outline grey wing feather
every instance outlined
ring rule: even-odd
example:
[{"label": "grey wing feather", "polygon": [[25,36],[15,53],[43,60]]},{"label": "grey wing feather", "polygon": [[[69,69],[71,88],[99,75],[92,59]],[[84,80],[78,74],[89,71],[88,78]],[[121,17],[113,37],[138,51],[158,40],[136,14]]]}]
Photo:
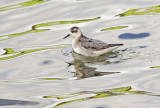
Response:
[{"label": "grey wing feather", "polygon": [[124,44],[108,44],[104,42],[99,40],[91,39],[88,38],[83,36],[84,37],[80,39],[81,45],[87,49],[94,50],[100,50],[105,49],[111,47],[123,45]]}]

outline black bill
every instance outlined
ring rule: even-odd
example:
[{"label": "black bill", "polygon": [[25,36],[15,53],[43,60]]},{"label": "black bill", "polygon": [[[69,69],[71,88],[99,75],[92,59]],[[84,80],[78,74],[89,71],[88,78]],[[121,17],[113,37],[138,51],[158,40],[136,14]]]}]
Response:
[{"label": "black bill", "polygon": [[70,34],[69,34],[62,39],[64,39],[70,36]]}]

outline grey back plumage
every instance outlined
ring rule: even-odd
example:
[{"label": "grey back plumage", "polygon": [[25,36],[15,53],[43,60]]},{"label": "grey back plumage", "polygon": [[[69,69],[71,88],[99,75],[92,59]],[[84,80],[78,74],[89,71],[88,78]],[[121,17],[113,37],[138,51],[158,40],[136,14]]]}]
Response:
[{"label": "grey back plumage", "polygon": [[108,44],[102,41],[88,38],[84,36],[82,36],[79,41],[80,41],[82,47],[83,47],[89,50],[93,50],[97,51],[100,50],[98,51],[111,47],[124,45],[122,44]]}]

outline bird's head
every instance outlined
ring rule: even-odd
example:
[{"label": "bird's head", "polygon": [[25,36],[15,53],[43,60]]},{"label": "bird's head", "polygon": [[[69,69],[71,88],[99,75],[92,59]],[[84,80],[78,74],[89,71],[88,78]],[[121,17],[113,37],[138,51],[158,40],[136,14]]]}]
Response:
[{"label": "bird's head", "polygon": [[78,27],[75,26],[70,29],[70,33],[66,36],[62,39],[64,39],[70,36],[74,36],[72,37],[77,38],[81,36],[82,34],[82,33]]}]

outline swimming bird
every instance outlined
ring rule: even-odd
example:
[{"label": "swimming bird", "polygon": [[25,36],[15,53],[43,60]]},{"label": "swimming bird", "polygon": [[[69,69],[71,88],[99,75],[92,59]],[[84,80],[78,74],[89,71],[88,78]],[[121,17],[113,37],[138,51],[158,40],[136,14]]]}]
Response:
[{"label": "swimming bird", "polygon": [[99,56],[107,53],[110,52],[116,48],[123,45],[124,44],[108,44],[102,41],[94,39],[89,38],[83,35],[83,34],[79,28],[75,26],[70,29],[70,33],[66,36],[62,39],[64,39],[70,36],[73,36],[72,45],[73,50],[77,53],[85,56]]}]

